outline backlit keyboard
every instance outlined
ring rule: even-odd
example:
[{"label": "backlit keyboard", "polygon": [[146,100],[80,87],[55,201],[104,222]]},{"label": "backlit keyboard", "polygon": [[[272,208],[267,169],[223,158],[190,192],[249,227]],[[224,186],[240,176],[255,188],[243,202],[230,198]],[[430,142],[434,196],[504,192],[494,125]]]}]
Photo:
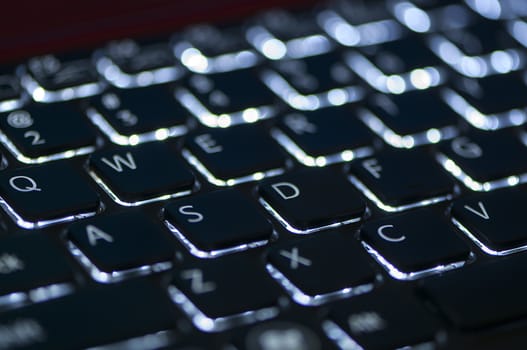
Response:
[{"label": "backlit keyboard", "polygon": [[0,349],[259,349],[264,350],[518,348],[527,341],[527,252],[527,233],[524,222],[527,180],[527,3],[522,0],[409,0],[363,1],[330,1],[299,10],[272,9],[238,23],[195,24],[163,38],[113,41],[95,50],[35,57],[0,70]]}]

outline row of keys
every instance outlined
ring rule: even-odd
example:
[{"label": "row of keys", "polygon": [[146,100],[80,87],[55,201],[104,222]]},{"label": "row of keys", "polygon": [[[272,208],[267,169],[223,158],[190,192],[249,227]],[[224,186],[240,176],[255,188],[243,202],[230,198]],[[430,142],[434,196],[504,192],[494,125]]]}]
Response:
[{"label": "row of keys", "polygon": [[[455,193],[455,184],[447,174],[448,171],[472,190],[485,191],[526,182],[527,167],[515,157],[527,152],[521,141],[506,131],[490,134],[475,134],[454,138],[451,142],[440,145],[435,161],[425,149],[415,149],[405,152],[385,151],[350,163],[350,180],[373,202],[384,211],[399,211],[448,199]],[[140,146],[95,152],[88,160],[89,174],[112,199],[121,205],[133,206],[190,194],[197,189],[198,185],[193,175],[169,144],[147,143]],[[188,139],[182,154],[190,164],[214,185],[231,186],[242,182],[258,180],[283,173],[287,167],[287,161],[276,143],[260,128],[238,127],[225,130],[215,129]],[[15,220],[24,226],[73,215],[86,215],[97,212],[100,206],[98,197],[84,179],[67,165],[58,163],[34,168],[9,170],[2,173],[4,206]],[[303,231],[322,228],[333,220],[344,221],[361,216],[362,209],[352,202],[335,202],[336,207],[350,209],[343,212],[342,220],[332,214],[320,213],[320,218],[306,212],[304,219],[300,213],[291,214],[282,208],[281,199],[296,198],[302,186],[308,191],[314,191],[308,176],[293,173],[273,180],[274,190],[265,190],[265,183],[260,186],[263,200],[292,231]],[[331,212],[331,197],[340,198],[338,187],[331,185],[332,179],[315,198],[325,195]],[[63,191],[64,185],[63,179],[68,179],[67,187],[79,192],[75,196]],[[299,140],[304,140],[309,146],[309,139],[301,134]],[[312,183],[319,181],[314,174]],[[275,184],[280,182],[286,183],[281,187]],[[57,207],[48,207],[52,202]]]}]

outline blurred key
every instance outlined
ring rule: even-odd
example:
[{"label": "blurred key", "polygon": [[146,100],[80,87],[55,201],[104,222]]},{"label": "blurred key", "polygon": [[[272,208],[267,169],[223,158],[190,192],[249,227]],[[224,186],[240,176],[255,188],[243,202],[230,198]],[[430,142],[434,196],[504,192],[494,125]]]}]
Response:
[{"label": "blurred key", "polygon": [[58,55],[48,55],[35,57],[29,60],[27,64],[27,68],[21,73],[22,77],[21,80],[22,84],[36,102],[52,102],[68,100],[90,96],[94,95],[102,91],[106,84],[100,80],[96,70],[91,60],[89,53],[78,53],[80,54]]},{"label": "blurred key", "polygon": [[360,158],[370,155],[373,151],[373,138],[364,125],[361,124],[355,112],[344,108],[335,107],[322,109],[316,111],[296,112],[289,113],[281,118],[277,128],[272,131],[273,137],[292,155],[300,162],[307,166],[324,165],[336,162],[349,161],[355,158]]},{"label": "blurred key", "polygon": [[92,99],[92,108],[88,108],[87,113],[91,120],[115,143],[122,145],[132,145],[143,142],[164,140],[169,137],[175,137],[184,134],[187,130],[185,123],[188,112],[177,103],[168,87],[163,85],[123,90],[112,90]]},{"label": "blurred key", "polygon": [[[70,262],[66,259],[64,251],[60,249],[45,235],[41,231],[29,234],[11,235],[0,239],[0,296],[0,303],[4,306],[12,306],[20,302],[32,301],[36,302],[68,293],[72,290],[73,273],[69,266]],[[40,294],[36,288],[40,288]],[[30,292],[26,295],[21,294]]]},{"label": "blurred key", "polygon": [[527,164],[519,160],[527,156],[527,149],[518,136],[507,130],[497,132],[477,132],[458,137],[447,143],[440,145],[438,159],[445,169],[449,171],[469,188],[476,191],[486,191],[501,187],[514,185],[527,180],[524,174],[527,172]]},{"label": "blurred key", "polygon": [[0,112],[10,111],[21,107],[25,102],[27,100],[27,96],[22,93],[21,87],[18,79],[14,73],[14,69],[3,69],[0,73]]},{"label": "blurred key", "polygon": [[[109,287],[85,289],[76,294],[3,313],[0,317],[0,328],[4,335],[0,340],[0,349],[49,349],[64,350],[86,348],[111,344],[160,332],[175,329],[178,316],[164,291],[147,281],[138,281],[131,283],[114,285]],[[144,342],[141,348],[152,349],[168,345],[169,340],[166,335],[151,336],[150,342]],[[126,343],[120,343],[121,348],[126,347]]]},{"label": "blurred key", "polygon": [[189,89],[183,88],[176,89],[175,95],[181,104],[203,124],[210,127],[226,127],[237,124],[254,122],[274,116],[277,111],[273,105],[275,98],[271,91],[260,81],[258,76],[251,70],[246,69],[233,72],[204,75],[192,75],[187,81]]}]

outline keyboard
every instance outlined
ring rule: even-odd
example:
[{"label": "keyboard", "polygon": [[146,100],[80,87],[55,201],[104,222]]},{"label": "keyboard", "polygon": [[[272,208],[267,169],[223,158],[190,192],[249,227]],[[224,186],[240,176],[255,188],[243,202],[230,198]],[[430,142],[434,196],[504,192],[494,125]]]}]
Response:
[{"label": "keyboard", "polygon": [[0,69],[0,349],[259,349],[263,350],[322,349],[522,349],[527,338],[527,284],[523,279],[527,264],[527,233],[524,227],[524,203],[527,199],[527,2],[516,0],[432,0],[332,1],[294,10],[277,8],[260,12],[239,22],[194,24],[163,37],[116,39],[94,49],[37,56]]}]

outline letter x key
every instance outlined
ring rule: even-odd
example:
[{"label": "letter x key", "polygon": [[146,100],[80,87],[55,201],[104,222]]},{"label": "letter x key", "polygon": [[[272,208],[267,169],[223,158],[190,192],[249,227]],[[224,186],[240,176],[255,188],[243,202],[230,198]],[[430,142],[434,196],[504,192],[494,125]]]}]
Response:
[{"label": "letter x key", "polygon": [[296,247],[292,247],[291,251],[283,250],[280,251],[280,255],[288,259],[290,259],[290,268],[295,270],[298,269],[299,265],[310,266],[311,266],[312,262],[310,260],[299,255],[299,249]]}]

